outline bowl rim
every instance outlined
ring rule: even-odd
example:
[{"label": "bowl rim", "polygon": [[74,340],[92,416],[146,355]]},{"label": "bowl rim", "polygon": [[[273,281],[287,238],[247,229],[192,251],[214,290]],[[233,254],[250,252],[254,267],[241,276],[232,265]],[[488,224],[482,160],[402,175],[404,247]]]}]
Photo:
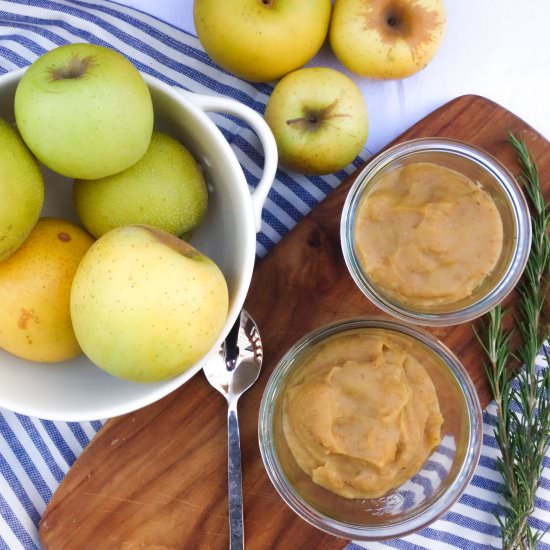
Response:
[{"label": "bowl rim", "polygon": [[[143,71],[139,71],[148,86],[167,95],[174,102],[190,113],[201,125],[203,131],[211,134],[219,148],[217,153],[221,152],[233,171],[237,192],[242,197],[240,223],[246,224],[243,233],[248,235],[247,241],[239,244],[249,249],[245,256],[247,261],[241,266],[239,278],[235,286],[234,299],[223,328],[214,344],[206,354],[190,368],[175,377],[155,383],[148,383],[149,391],[130,398],[125,398],[122,402],[76,412],[72,410],[68,413],[61,406],[46,409],[31,402],[23,403],[13,397],[0,395],[0,406],[16,413],[56,421],[78,422],[108,419],[136,411],[161,399],[177,389],[199,372],[203,367],[216,353],[229,332],[243,306],[251,282],[255,260],[256,232],[254,211],[251,196],[243,170],[233,150],[221,131],[207,114],[187,96],[179,93],[178,89]],[[0,89],[9,86],[16,85],[29,66],[0,74]]]},{"label": "bowl rim", "polygon": [[[431,137],[429,138],[417,138],[401,142],[388,148],[369,161],[359,173],[347,194],[342,211],[340,222],[340,241],[346,267],[359,290],[382,311],[399,319],[426,326],[448,326],[467,322],[482,316],[499,303],[512,291],[522,274],[527,262],[531,245],[532,233],[529,209],[524,193],[509,169],[491,154],[476,146],[461,140],[447,138]],[[511,255],[511,259],[502,277],[487,294],[471,304],[461,308],[433,313],[417,310],[385,296],[371,283],[360,262],[355,249],[354,238],[355,214],[364,192],[369,188],[378,173],[401,158],[429,152],[446,153],[468,159],[486,171],[500,186],[511,210],[516,231],[513,240],[514,247]]]},{"label": "bowl rim", "polygon": [[[260,453],[268,477],[279,495],[296,514],[311,525],[329,534],[343,538],[367,541],[379,541],[406,536],[425,527],[443,515],[463,494],[475,471],[480,457],[483,434],[483,413],[477,392],[468,372],[453,352],[446,345],[424,329],[386,316],[369,315],[336,321],[313,330],[302,337],[285,353],[274,368],[266,384],[259,409],[258,434]],[[380,328],[394,331],[419,341],[436,353],[452,374],[465,400],[468,423],[468,441],[464,458],[451,485],[430,506],[411,518],[384,526],[366,526],[334,519],[320,512],[307,503],[292,486],[279,463],[272,435],[273,414],[282,383],[291,371],[297,357],[311,346],[315,345],[329,336],[359,328]]]}]

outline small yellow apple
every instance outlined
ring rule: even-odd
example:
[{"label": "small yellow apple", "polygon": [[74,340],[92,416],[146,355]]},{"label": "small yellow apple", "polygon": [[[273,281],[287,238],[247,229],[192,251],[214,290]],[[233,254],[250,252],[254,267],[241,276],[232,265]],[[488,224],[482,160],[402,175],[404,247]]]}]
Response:
[{"label": "small yellow apple", "polygon": [[81,353],[73,331],[69,311],[69,299],[72,280],[80,260],[93,242],[92,237],[81,228],[67,221],[53,218],[40,218],[23,244],[7,259],[0,263],[0,347],[18,357],[37,362],[56,362],[70,359]]},{"label": "small yellow apple", "polygon": [[223,274],[214,262],[184,241],[167,232],[146,225],[129,225],[116,228],[101,236],[92,246],[81,261],[73,281],[71,293],[71,316],[76,337],[84,352],[93,363],[114,376],[140,382],[152,382],[172,377],[191,367],[212,348],[226,321],[228,309],[228,288]]},{"label": "small yellow apple", "polygon": [[281,165],[301,173],[312,174],[326,174],[336,172],[352,162],[365,145],[368,133],[368,117],[366,107],[362,93],[351,79],[339,71],[324,67],[310,67],[297,70],[285,76],[277,83],[267,103],[264,117],[274,135],[277,145]]},{"label": "small yellow apple", "polygon": [[443,0],[336,0],[331,21],[329,35],[331,48],[341,63],[354,73],[371,78],[390,79],[404,78],[413,74],[425,67],[434,56],[439,47],[443,37],[446,23],[445,9]]},{"label": "small yellow apple", "polygon": [[194,0],[194,19],[196,31],[205,50],[214,61],[230,72],[244,79],[254,82],[267,82],[278,78],[304,65],[319,51],[327,35],[331,10],[331,0]]}]

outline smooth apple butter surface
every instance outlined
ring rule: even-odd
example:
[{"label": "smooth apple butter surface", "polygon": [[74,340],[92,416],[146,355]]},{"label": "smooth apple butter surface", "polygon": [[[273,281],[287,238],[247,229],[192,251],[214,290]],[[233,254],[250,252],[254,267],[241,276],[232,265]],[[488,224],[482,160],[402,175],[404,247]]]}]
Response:
[{"label": "smooth apple butter surface", "polygon": [[358,206],[354,234],[359,260],[365,272],[373,283],[406,303],[424,306],[451,303],[469,297],[493,270],[499,258],[503,242],[503,230],[501,217],[493,200],[476,182],[453,170],[433,163],[413,163],[385,173]]},{"label": "smooth apple butter surface", "polygon": [[433,363],[432,353],[411,339],[404,339],[387,330],[371,329],[367,331],[345,334],[334,337],[321,344],[290,380],[284,396],[282,415],[284,435],[290,450],[299,466],[317,484],[343,497],[353,499],[376,498],[384,495],[410,478],[418,472],[432,451],[440,442],[443,421],[434,384],[422,364],[424,358]]}]

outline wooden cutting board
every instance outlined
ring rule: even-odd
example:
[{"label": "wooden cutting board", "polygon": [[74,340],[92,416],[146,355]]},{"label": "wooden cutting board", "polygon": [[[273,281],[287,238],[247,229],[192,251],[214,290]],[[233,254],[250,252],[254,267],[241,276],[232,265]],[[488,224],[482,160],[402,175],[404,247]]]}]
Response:
[{"label": "wooden cutting board", "polygon": [[[40,525],[41,539],[46,549],[190,549],[201,548],[224,549],[228,547],[226,483],[226,405],[223,397],[207,384],[200,372],[185,385],[160,401],[136,412],[108,421],[73,466],[48,505]],[[295,227],[256,267],[246,306],[258,323],[264,342],[265,361],[259,381],[239,402],[243,464],[244,515],[247,548],[335,549],[344,547],[346,541],[329,536],[308,525],[286,507],[271,485],[263,469],[257,442],[257,414],[264,386],[274,366],[287,349],[308,331],[329,322],[376,311],[374,307],[356,288],[346,269],[340,249],[339,220],[346,194],[354,179],[353,174]],[[405,132],[396,142],[418,137],[441,136],[461,139],[486,149],[517,173],[515,154],[506,139],[510,130],[525,140],[537,159],[548,199],[550,195],[550,144],[518,118],[498,105],[478,96],[463,96],[442,107]],[[469,324],[431,331],[455,351],[470,372],[484,406],[490,400],[481,364],[482,356]]]}]

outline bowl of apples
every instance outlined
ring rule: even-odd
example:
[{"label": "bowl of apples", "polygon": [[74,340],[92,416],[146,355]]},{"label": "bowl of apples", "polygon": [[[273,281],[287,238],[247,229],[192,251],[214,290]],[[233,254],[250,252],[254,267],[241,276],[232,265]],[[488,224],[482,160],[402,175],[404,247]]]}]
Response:
[{"label": "bowl of apples", "polygon": [[[78,421],[108,418],[136,410],[169,394],[196,374],[220,346],[241,311],[250,283],[263,204],[273,181],[277,164],[277,150],[272,134],[260,114],[232,99],[191,93],[139,72],[130,61],[111,49],[89,44],[70,44],[46,53],[29,67],[0,76],[0,236],[0,406],[24,414],[55,420]],[[262,177],[251,192],[234,151],[207,112],[229,113],[246,121],[257,134],[265,157]]]}]

